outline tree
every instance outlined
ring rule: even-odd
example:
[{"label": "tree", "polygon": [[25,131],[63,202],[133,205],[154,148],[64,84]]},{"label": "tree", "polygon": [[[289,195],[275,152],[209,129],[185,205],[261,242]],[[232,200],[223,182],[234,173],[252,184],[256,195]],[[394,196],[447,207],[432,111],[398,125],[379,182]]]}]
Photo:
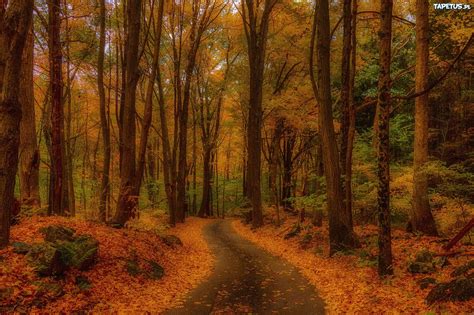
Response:
[{"label": "tree", "polygon": [[[435,222],[430,207],[428,196],[428,179],[424,167],[428,160],[429,112],[429,107],[428,103],[429,97],[429,93],[425,93],[415,98],[415,123],[414,156],[413,165],[414,169],[413,178],[413,204],[410,221],[412,230],[421,232],[428,235],[437,236],[438,234]],[[416,54],[415,77],[415,93],[422,92],[428,88],[429,35],[429,18],[428,14],[429,4],[428,0],[416,0]]]},{"label": "tree", "polygon": [[100,20],[100,32],[98,58],[97,80],[100,105],[100,117],[102,136],[104,155],[104,159],[100,192],[99,214],[99,218],[102,222],[106,222],[106,213],[108,196],[110,191],[109,183],[111,150],[110,145],[110,130],[106,107],[106,101],[104,85],[104,73],[105,29],[106,15],[105,0],[99,0]]},{"label": "tree", "polygon": [[0,51],[0,162],[0,249],[8,246],[10,231],[11,209],[13,207],[15,179],[18,167],[18,155],[20,136],[20,123],[22,112],[22,106],[19,99],[20,89],[20,78],[18,74],[22,69],[22,57],[32,18],[33,0],[17,0],[8,3],[4,1],[0,2],[0,47],[3,47]]},{"label": "tree", "polygon": [[137,196],[133,195],[134,189],[134,183],[136,172],[136,127],[135,123],[136,113],[136,89],[139,78],[138,64],[139,62],[139,46],[142,4],[142,0],[140,0],[126,2],[127,21],[125,67],[125,88],[123,92],[123,103],[121,107],[120,136],[121,153],[120,164],[120,190],[118,199],[117,208],[113,221],[116,225],[123,226],[134,213],[137,205]]},{"label": "tree", "polygon": [[378,88],[378,128],[377,151],[378,171],[377,169],[378,187],[378,192],[377,204],[379,227],[379,236],[378,245],[379,249],[378,264],[378,272],[380,276],[393,274],[391,240],[390,190],[390,153],[389,130],[390,109],[391,97],[391,78],[390,74],[391,58],[392,24],[392,18],[393,0],[381,0],[380,28],[379,32],[380,42],[380,57],[379,64],[380,70]]},{"label": "tree", "polygon": [[67,189],[66,182],[66,175],[64,171],[64,155],[65,151],[64,140],[64,119],[63,96],[62,65],[62,51],[60,34],[61,30],[61,19],[60,15],[61,9],[61,0],[48,0],[48,43],[50,68],[49,73],[50,82],[51,110],[51,154],[49,201],[48,210],[48,214],[61,215],[66,215],[67,204],[64,199],[64,190]]},{"label": "tree", "polygon": [[36,207],[41,206],[39,190],[39,170],[40,156],[37,142],[35,114],[34,89],[33,81],[34,37],[32,23],[28,33],[27,38],[23,54],[20,86],[22,87],[23,92],[19,94],[19,100],[22,107],[22,118],[20,124],[20,136],[19,159],[20,163],[19,172],[20,196],[21,204]]},{"label": "tree", "polygon": [[262,9],[259,1],[246,0],[242,2],[242,16],[247,44],[249,68],[249,96],[247,134],[247,171],[246,173],[247,193],[252,205],[252,224],[254,228],[259,227],[263,225],[261,186],[261,162],[262,138],[261,134],[263,109],[262,106],[265,57],[268,33],[269,22],[272,11],[278,0],[264,0]]},{"label": "tree", "polygon": [[[319,114],[318,119],[321,138],[323,164],[326,183],[328,211],[329,211],[329,226],[330,248],[331,253],[347,248],[351,248],[357,246],[357,240],[344,207],[339,163],[335,163],[339,157],[334,128],[333,119],[331,93],[330,66],[330,41],[329,18],[329,7],[328,0],[318,0],[315,7],[310,52],[310,74],[313,91],[319,107]],[[317,43],[317,82],[313,70],[313,64],[314,44],[315,36]]]}]

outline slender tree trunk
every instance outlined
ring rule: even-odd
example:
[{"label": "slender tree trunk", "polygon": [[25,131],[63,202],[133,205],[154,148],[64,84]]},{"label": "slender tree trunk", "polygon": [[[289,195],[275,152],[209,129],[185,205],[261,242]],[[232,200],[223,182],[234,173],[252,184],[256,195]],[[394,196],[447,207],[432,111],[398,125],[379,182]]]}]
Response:
[{"label": "slender tree trunk", "polygon": [[390,75],[391,53],[392,27],[392,16],[393,0],[381,0],[381,15],[379,37],[380,35],[380,69],[378,91],[378,106],[379,110],[378,125],[378,148],[377,152],[378,168],[378,207],[379,229],[379,248],[378,271],[380,276],[393,274],[391,242],[390,201],[390,159],[389,155],[390,151],[389,142],[389,126],[391,94],[390,95],[391,81]]},{"label": "slender tree trunk", "polygon": [[203,177],[202,190],[203,188],[201,206],[198,215],[200,217],[204,217],[209,216],[210,212],[211,182],[212,177],[211,174],[212,171],[211,166],[211,150],[208,148],[206,148],[204,153],[203,160]]},{"label": "slender tree trunk", "polygon": [[9,241],[10,231],[11,210],[13,206],[14,196],[15,177],[18,169],[18,154],[20,138],[20,125],[22,106],[19,100],[20,86],[20,77],[17,73],[21,73],[22,67],[22,56],[32,18],[33,0],[18,0],[11,2],[6,9],[5,2],[0,2],[0,47],[3,47],[0,51],[0,162],[0,249],[6,247]]},{"label": "slender tree trunk", "polygon": [[247,42],[249,67],[249,98],[247,132],[247,168],[246,176],[247,190],[252,206],[252,227],[257,228],[263,225],[262,203],[261,190],[261,160],[262,138],[261,133],[263,109],[262,105],[263,89],[264,69],[268,31],[270,16],[273,9],[278,0],[265,0],[261,8],[257,2],[246,0],[242,2],[242,15]]},{"label": "slender tree trunk", "polygon": [[[413,208],[411,214],[411,226],[413,231],[418,231],[428,235],[437,236],[438,234],[435,222],[430,207],[428,195],[428,180],[427,175],[423,170],[425,165],[428,160],[429,112],[429,94],[425,93],[415,99],[415,125],[414,156],[413,197]],[[428,87],[429,37],[429,2],[426,0],[416,0],[416,50],[415,81],[415,93],[423,91]]]},{"label": "slender tree trunk", "polygon": [[49,204],[48,213],[55,215],[64,215],[65,206],[63,198],[63,191],[65,182],[64,163],[64,119],[62,69],[62,51],[60,37],[61,27],[61,19],[60,15],[61,5],[61,0],[48,0],[49,22],[49,37],[48,44],[49,48],[51,103],[52,101],[51,114],[51,163],[50,181]]},{"label": "slender tree trunk", "polygon": [[104,150],[101,185],[100,190],[99,213],[99,219],[101,222],[105,222],[107,218],[107,202],[110,191],[110,183],[109,185],[111,151],[110,142],[110,131],[106,108],[106,101],[104,85],[104,66],[105,44],[105,29],[106,15],[105,0],[99,0],[100,16],[99,14],[100,22],[100,32],[98,58],[98,73],[97,80],[100,105],[100,119],[102,134],[103,150]]},{"label": "slender tree trunk", "polygon": [[[357,240],[349,222],[344,205],[341,183],[339,163],[334,163],[339,158],[333,122],[330,73],[330,41],[329,18],[329,7],[328,0],[318,0],[315,12],[313,31],[313,39],[311,40],[310,67],[310,72],[313,90],[319,105],[319,126],[322,144],[322,153],[327,193],[327,201],[329,212],[329,226],[330,248],[331,254],[343,249],[357,246]],[[314,77],[313,68],[313,60],[314,44],[313,40],[316,33],[317,37],[317,64],[318,66],[317,85]]]},{"label": "slender tree trunk", "polygon": [[344,206],[351,230],[353,225],[352,218],[351,204],[352,200],[351,189],[351,169],[351,161],[348,163],[348,157],[353,153],[348,151],[350,137],[349,133],[352,132],[351,127],[351,113],[353,102],[352,98],[351,77],[351,52],[354,48],[352,44],[352,33],[356,30],[353,30],[352,11],[352,0],[344,0],[343,9],[343,40],[342,59],[341,74],[342,78],[341,95],[342,117],[341,128],[341,147],[340,156],[341,174],[344,178],[343,192],[344,194]]},{"label": "slender tree trunk", "polygon": [[126,79],[123,108],[123,114],[121,118],[122,131],[121,136],[122,151],[120,163],[120,193],[118,198],[117,209],[113,221],[116,225],[123,226],[134,214],[136,210],[138,200],[138,196],[134,195],[134,184],[136,173],[136,146],[135,142],[136,128],[135,122],[136,112],[136,87],[139,79],[138,64],[139,60],[138,50],[139,46],[142,0],[135,0],[127,2],[127,19],[128,27],[126,45]]},{"label": "slender tree trunk", "polygon": [[22,107],[22,118],[20,124],[20,147],[19,151],[20,167],[19,175],[20,191],[20,196],[21,204],[36,207],[40,207],[39,180],[39,167],[40,159],[37,141],[36,129],[33,76],[34,40],[33,28],[31,27],[28,34],[23,56],[20,87],[22,85],[23,92],[19,94],[19,100]]}]

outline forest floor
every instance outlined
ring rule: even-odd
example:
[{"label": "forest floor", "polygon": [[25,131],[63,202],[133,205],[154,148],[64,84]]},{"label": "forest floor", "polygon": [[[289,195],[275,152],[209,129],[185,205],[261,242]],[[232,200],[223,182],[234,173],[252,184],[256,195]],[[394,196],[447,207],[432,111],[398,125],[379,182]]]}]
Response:
[{"label": "forest floor", "polygon": [[433,312],[437,313],[462,314],[474,312],[474,300],[463,302],[438,302],[429,306],[424,302],[433,285],[421,290],[420,281],[425,278],[431,277],[440,282],[450,281],[453,270],[471,260],[474,246],[466,245],[456,249],[465,253],[448,258],[447,266],[438,269],[432,274],[412,274],[407,271],[407,266],[419,251],[427,250],[437,253],[442,252],[440,238],[418,236],[396,229],[392,232],[394,263],[394,276],[382,279],[377,276],[377,227],[372,225],[356,227],[356,231],[362,241],[362,247],[352,252],[342,253],[329,258],[327,226],[315,227],[308,223],[302,223],[300,234],[288,239],[284,239],[285,235],[295,227],[296,217],[288,217],[279,228],[269,222],[262,228],[254,230],[236,219],[232,224],[237,233],[271,253],[284,259],[295,266],[308,281],[314,285],[326,303],[326,311],[330,313],[405,313],[416,314]]},{"label": "forest floor", "polygon": [[294,266],[286,261],[272,255],[238,235],[232,227],[230,220],[216,220],[205,228],[205,235],[216,258],[216,266],[210,277],[190,293],[182,306],[165,313],[169,314],[250,314],[268,314],[272,313],[285,314],[324,314],[324,302],[318,296],[314,288],[297,270]]},{"label": "forest floor", "polygon": [[[201,231],[211,221],[194,218],[189,218],[186,223],[168,230],[161,219],[149,216],[143,222],[132,224],[128,229],[114,229],[104,225],[83,220],[58,217],[34,217],[25,219],[18,225],[12,227],[11,242],[24,242],[30,244],[42,242],[44,238],[38,229],[51,225],[61,225],[75,229],[77,235],[88,234],[99,240],[99,257],[96,265],[89,271],[68,270],[62,278],[39,277],[23,255],[14,253],[12,246],[0,251],[0,313],[18,312],[23,313],[70,313],[75,311],[114,312],[119,311],[125,313],[150,311],[156,313],[179,304],[184,295],[209,275],[213,265],[213,258]],[[164,276],[157,281],[145,276],[146,262],[153,261],[164,267]],[[159,235],[163,233],[177,235],[181,240],[184,246],[172,246],[165,244]],[[78,279],[86,279],[86,285],[78,285]],[[135,226],[146,227],[153,227],[154,230],[139,229]],[[130,267],[136,271],[134,275],[130,274]]]}]

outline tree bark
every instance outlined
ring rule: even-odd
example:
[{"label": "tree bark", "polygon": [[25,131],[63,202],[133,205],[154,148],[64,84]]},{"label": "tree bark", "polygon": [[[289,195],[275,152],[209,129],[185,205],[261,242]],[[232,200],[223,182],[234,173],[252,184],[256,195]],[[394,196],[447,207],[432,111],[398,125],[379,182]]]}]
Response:
[{"label": "tree bark", "polygon": [[64,140],[64,121],[62,67],[62,51],[60,35],[61,29],[61,19],[60,15],[61,7],[61,0],[48,0],[49,23],[48,38],[50,68],[49,73],[50,78],[51,102],[51,154],[50,185],[48,214],[53,215],[66,215],[65,210],[67,206],[64,201],[64,185],[66,184],[64,168],[65,161],[64,160],[65,145]]},{"label": "tree bark", "polygon": [[32,18],[33,0],[12,0],[7,7],[5,2],[0,2],[0,47],[3,47],[0,51],[0,162],[0,249],[8,245],[10,233],[11,210],[13,206],[15,179],[18,167],[18,156],[20,137],[20,125],[22,106],[19,100],[20,86],[20,75],[22,68],[22,56]]},{"label": "tree bark", "polygon": [[[313,37],[311,41],[310,58],[310,72],[313,90],[319,106],[319,129],[321,135],[323,163],[326,182],[327,203],[329,211],[329,223],[330,253],[332,254],[343,249],[356,247],[358,243],[347,216],[343,201],[339,163],[334,163],[334,161],[338,161],[339,157],[334,128],[333,119],[331,93],[330,70],[330,41],[329,18],[329,7],[328,0],[318,0],[315,8],[315,12],[313,28]],[[316,82],[313,71],[314,34],[317,41],[317,67],[318,73]]]},{"label": "tree bark", "polygon": [[259,7],[259,3],[250,0],[242,1],[242,15],[247,43],[249,67],[249,99],[247,133],[247,167],[245,179],[247,184],[246,190],[252,205],[252,227],[257,228],[263,225],[262,203],[261,190],[261,158],[262,140],[261,134],[263,107],[262,109],[264,69],[268,32],[270,15],[274,7],[278,0],[265,0],[263,4],[263,8]]},{"label": "tree bark", "polygon": [[391,95],[390,91],[391,85],[390,71],[391,57],[392,25],[392,16],[393,0],[381,0],[381,15],[379,35],[380,39],[380,69],[378,89],[378,103],[377,105],[379,110],[378,123],[377,155],[378,167],[377,175],[378,179],[378,205],[379,237],[378,244],[379,248],[378,265],[378,272],[380,276],[393,274],[391,241],[390,190],[390,164],[389,127]]},{"label": "tree bark", "polygon": [[106,15],[105,0],[100,0],[99,3],[100,12],[99,17],[100,21],[99,23],[100,27],[99,34],[100,32],[98,58],[98,73],[97,80],[100,105],[100,119],[102,134],[103,150],[104,150],[101,185],[100,190],[99,213],[99,219],[102,223],[106,221],[107,207],[108,196],[110,192],[110,187],[109,185],[111,149],[110,144],[110,131],[106,108],[106,99],[104,85],[104,66],[105,44],[105,29]]},{"label": "tree bark", "polygon": [[39,188],[39,169],[40,157],[37,143],[34,96],[33,75],[34,41],[33,27],[30,27],[27,37],[22,59],[22,66],[20,87],[21,85],[23,92],[19,94],[19,100],[22,107],[22,118],[20,124],[20,141],[19,154],[20,166],[19,170],[20,198],[21,204],[34,207],[41,207]]},{"label": "tree bark", "polygon": [[[428,195],[428,179],[424,167],[428,160],[429,112],[429,94],[425,93],[415,99],[415,123],[414,146],[414,154],[413,195],[413,205],[411,215],[411,227],[413,231],[418,231],[428,235],[437,236],[438,234],[435,222],[430,207]],[[415,77],[415,93],[423,91],[428,87],[429,37],[429,2],[426,0],[416,0],[416,54]]]},{"label": "tree bark", "polygon": [[142,0],[135,0],[127,2],[127,19],[128,27],[126,45],[126,77],[123,107],[123,114],[121,118],[121,143],[122,151],[120,163],[120,191],[115,215],[112,223],[122,226],[135,214],[138,200],[138,196],[134,195],[134,184],[136,173],[136,146],[135,142],[136,128],[135,122],[136,114],[136,88],[139,77],[138,65],[139,59],[138,53],[140,33]]}]

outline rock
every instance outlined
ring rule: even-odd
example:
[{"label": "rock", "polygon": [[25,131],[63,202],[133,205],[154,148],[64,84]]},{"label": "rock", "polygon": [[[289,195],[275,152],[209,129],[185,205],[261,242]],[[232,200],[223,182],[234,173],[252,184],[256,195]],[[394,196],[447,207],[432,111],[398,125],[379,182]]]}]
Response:
[{"label": "rock", "polygon": [[426,263],[432,263],[434,258],[434,254],[432,252],[425,250],[418,253],[417,254],[415,260],[415,262]]},{"label": "rock", "polygon": [[12,242],[13,252],[15,253],[25,255],[30,251],[31,247],[29,244],[22,242],[14,242],[13,244]]},{"label": "rock", "polygon": [[415,274],[428,274],[433,272],[436,270],[433,264],[417,262],[411,262],[408,267],[408,271]]},{"label": "rock", "polygon": [[67,266],[78,269],[82,271],[89,270],[97,261],[98,257],[99,243],[96,239],[89,235],[81,235],[73,241],[67,241],[58,243],[57,247],[61,254],[61,258]]},{"label": "rock", "polygon": [[74,236],[75,230],[68,227],[63,226],[59,225],[49,225],[51,226],[44,227],[40,229],[40,231],[44,236],[44,237],[47,242],[51,242],[53,243],[59,241],[72,241],[75,239]]},{"label": "rock", "polygon": [[419,285],[421,289],[425,289],[432,285],[433,285],[437,284],[437,280],[433,278],[429,277],[421,279],[417,282]]},{"label": "rock", "polygon": [[183,246],[183,244],[182,242],[177,236],[173,235],[163,235],[165,236],[161,236],[162,241],[168,246],[174,248],[178,246]]},{"label": "rock", "polygon": [[79,288],[79,289],[84,291],[90,289],[92,285],[90,281],[87,277],[83,275],[80,275],[75,278],[75,283]]},{"label": "rock", "polygon": [[156,262],[154,261],[148,261],[148,265],[151,270],[151,271],[147,273],[148,277],[151,279],[156,280],[161,279],[164,275],[164,268]]},{"label": "rock", "polygon": [[298,225],[294,225],[293,227],[284,237],[285,240],[292,238],[299,234],[301,231],[301,227]]},{"label": "rock", "polygon": [[417,254],[414,261],[410,262],[408,266],[408,271],[412,273],[418,273],[425,274],[434,272],[436,270],[434,262],[434,254],[428,251],[425,250],[418,253]]},{"label": "rock", "polygon": [[426,303],[431,304],[437,301],[465,301],[469,300],[474,297],[474,278],[469,278],[461,277],[446,283],[441,283],[435,286],[430,292],[426,298]]},{"label": "rock", "polygon": [[37,295],[46,295],[49,297],[56,298],[60,297],[64,294],[64,290],[62,285],[58,282],[37,282],[35,283],[38,287]]},{"label": "rock", "polygon": [[39,276],[58,276],[62,275],[67,268],[66,264],[64,262],[61,258],[61,252],[50,243],[43,243],[39,244],[32,245],[30,250],[27,255],[28,262],[34,267]]},{"label": "rock", "polygon": [[474,269],[474,260],[472,260],[467,263],[463,265],[458,267],[451,273],[451,277],[457,277],[462,275],[466,275],[472,269]]},{"label": "rock", "polygon": [[436,267],[441,268],[445,267],[451,264],[448,259],[447,257],[443,256],[439,257],[434,258],[433,262]]},{"label": "rock", "polygon": [[142,271],[140,267],[137,259],[128,259],[126,263],[126,269],[128,274],[132,276],[137,276],[142,273]]}]

